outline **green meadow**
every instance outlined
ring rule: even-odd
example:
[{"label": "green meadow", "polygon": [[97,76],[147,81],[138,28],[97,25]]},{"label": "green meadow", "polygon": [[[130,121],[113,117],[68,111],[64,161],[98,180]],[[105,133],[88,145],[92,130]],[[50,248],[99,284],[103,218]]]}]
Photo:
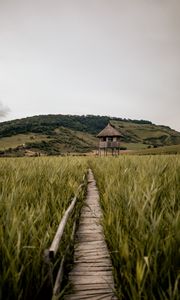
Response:
[{"label": "green meadow", "polygon": [[[46,288],[48,279],[48,270],[43,258],[44,250],[49,247],[62,217],[79,185],[82,181],[83,176],[86,171],[86,163],[76,158],[39,158],[19,159],[0,159],[0,255],[1,259],[0,264],[0,299],[43,299],[45,295],[49,292],[49,288]],[[58,264],[68,243],[72,222],[70,222],[61,245],[58,258],[54,263],[54,267]],[[84,195],[80,195],[80,202]]]},{"label": "green meadow", "polygon": [[[163,156],[124,156],[117,157],[86,158],[74,157],[65,157],[9,158],[0,158],[0,294],[0,299],[29,299],[45,299],[51,287],[47,288],[48,272],[43,260],[43,253],[50,245],[62,217],[88,168],[92,167],[100,194],[100,200],[103,211],[103,217],[102,222],[113,265],[117,295],[119,299],[164,299],[175,300],[179,299],[178,290],[180,282],[180,196],[180,159],[179,155]],[[74,215],[72,215],[57,257],[52,268],[56,268],[60,261],[70,236]],[[84,192],[79,195],[78,213],[83,202]]]},{"label": "green meadow", "polygon": [[172,300],[179,299],[180,271],[180,156],[123,156],[120,158],[104,158],[91,162],[100,192],[101,203],[104,213],[103,224],[105,232],[105,236],[110,250],[114,268],[114,274],[116,282],[116,287],[119,299],[153,299]]}]

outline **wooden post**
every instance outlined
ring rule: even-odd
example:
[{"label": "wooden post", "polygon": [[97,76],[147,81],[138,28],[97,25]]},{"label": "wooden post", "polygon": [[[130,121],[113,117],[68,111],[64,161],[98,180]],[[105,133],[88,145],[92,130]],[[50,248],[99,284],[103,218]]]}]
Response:
[{"label": "wooden post", "polygon": [[54,258],[58,250],[61,239],[64,232],[64,230],[70,215],[72,212],[75,206],[77,200],[77,196],[78,196],[80,190],[84,184],[81,184],[78,188],[77,192],[72,201],[70,205],[67,209],[60,223],[56,233],[53,241],[48,251],[49,251],[49,257],[50,259]]},{"label": "wooden post", "polygon": [[[63,277],[64,269],[64,265],[66,257],[67,252],[68,253],[70,247],[70,243],[66,248],[65,253],[61,261],[60,266],[55,282],[53,290],[53,295],[57,296],[58,294],[59,292],[60,294],[61,285]],[[71,243],[74,239],[76,228],[76,220],[73,225],[73,231],[72,229],[71,240],[70,239]]]}]

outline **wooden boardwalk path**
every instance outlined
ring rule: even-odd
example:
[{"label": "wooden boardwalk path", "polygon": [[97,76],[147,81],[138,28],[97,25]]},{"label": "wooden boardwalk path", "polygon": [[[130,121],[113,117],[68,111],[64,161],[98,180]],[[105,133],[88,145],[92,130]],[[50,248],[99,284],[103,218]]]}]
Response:
[{"label": "wooden boardwalk path", "polygon": [[88,184],[87,195],[84,207],[82,208],[79,226],[76,236],[74,258],[74,264],[72,270],[69,274],[69,281],[72,286],[70,294],[65,296],[65,300],[80,300],[84,299],[101,300],[115,300],[117,299],[114,293],[114,282],[112,272],[112,266],[107,246],[104,238],[103,231],[100,221],[102,214],[99,202],[99,196],[95,181],[91,169],[88,175]]}]

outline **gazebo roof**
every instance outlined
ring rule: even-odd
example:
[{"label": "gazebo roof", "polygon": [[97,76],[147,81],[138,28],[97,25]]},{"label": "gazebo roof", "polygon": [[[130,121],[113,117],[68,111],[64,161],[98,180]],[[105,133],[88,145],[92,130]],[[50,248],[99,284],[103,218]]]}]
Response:
[{"label": "gazebo roof", "polygon": [[100,138],[101,137],[119,137],[123,135],[114,127],[114,126],[109,123],[108,124],[108,125],[96,136]]}]

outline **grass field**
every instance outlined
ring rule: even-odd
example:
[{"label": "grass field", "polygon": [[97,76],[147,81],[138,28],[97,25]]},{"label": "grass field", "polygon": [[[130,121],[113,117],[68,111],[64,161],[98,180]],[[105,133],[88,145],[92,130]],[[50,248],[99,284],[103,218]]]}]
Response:
[{"label": "grass field", "polygon": [[[86,158],[70,157],[56,157],[18,158],[0,159],[0,255],[1,259],[0,264],[0,299],[16,299],[20,300],[39,299],[45,299],[42,293],[47,279],[47,272],[43,262],[43,253],[50,245],[60,220],[89,165],[93,169],[99,190],[104,216],[102,221],[106,238],[113,262],[116,287],[119,299],[175,300],[179,299],[178,290],[180,279],[180,235],[180,155],[162,156],[123,156],[119,157],[90,157]],[[71,221],[60,249],[59,257],[55,264],[54,268],[61,258],[64,248],[68,243]],[[83,197],[81,193],[80,204]]]},{"label": "grass field", "polygon": [[123,156],[120,158],[104,158],[91,161],[100,192],[102,206],[104,213],[103,225],[107,242],[110,249],[114,267],[114,271],[119,299],[153,299],[172,300],[179,299],[179,295],[178,290],[180,282],[180,203],[180,156],[131,157]]},{"label": "grass field", "polygon": [[167,154],[165,155],[170,154],[180,154],[180,145],[172,145],[170,146],[165,146],[156,148],[144,149],[140,149],[142,150],[135,149],[136,151],[135,150],[134,154],[145,155],[162,155]]},{"label": "grass field", "polygon": [[121,147],[126,147],[127,150],[136,150],[134,151],[138,150],[147,149],[147,145],[142,143],[126,143],[122,142],[121,145]]},{"label": "grass field", "polygon": [[[81,158],[81,162],[78,158],[69,159],[71,158],[28,158],[24,159],[0,159],[0,255],[1,259],[0,264],[0,299],[19,299],[43,299],[42,292],[46,283],[48,273],[43,261],[43,254],[45,249],[49,247],[51,243],[60,221],[73,195],[81,181],[86,170],[86,163]],[[68,241],[71,222],[68,226],[65,236],[61,245],[58,261],[54,261],[56,266]],[[80,199],[82,200],[82,194]]]},{"label": "grass field", "polygon": [[0,138],[0,150],[4,150],[10,148],[16,148],[18,146],[28,143],[37,142],[41,142],[42,140],[47,141],[49,140],[46,135],[34,134],[20,134],[9,137],[6,137]]}]

